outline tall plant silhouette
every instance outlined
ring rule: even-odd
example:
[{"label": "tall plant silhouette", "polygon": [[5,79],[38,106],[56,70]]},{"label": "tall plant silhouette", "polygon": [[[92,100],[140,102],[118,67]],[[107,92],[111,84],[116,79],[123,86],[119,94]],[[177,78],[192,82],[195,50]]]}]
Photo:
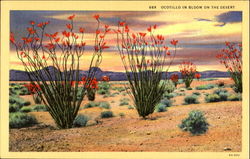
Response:
[{"label": "tall plant silhouette", "polygon": [[220,63],[224,65],[228,71],[235,84],[234,83],[234,88],[235,92],[239,92],[242,93],[242,44],[238,44],[227,42],[225,42],[226,48],[222,49],[220,54],[219,52],[216,57],[220,60]]},{"label": "tall plant silhouette", "polygon": [[180,70],[182,78],[185,84],[185,87],[188,88],[189,88],[192,82],[195,77],[196,71],[197,73],[196,68],[196,64],[195,66],[192,62],[188,61],[183,61],[179,67],[180,67]]},{"label": "tall plant silhouette", "polygon": [[[105,40],[105,36],[110,30],[107,25],[101,31],[100,26],[99,14],[94,16],[97,22],[97,26],[96,31],[92,57],[90,61],[89,70],[87,76],[87,80],[81,90],[80,88],[79,81],[81,77],[79,73],[80,63],[83,58],[86,44],[84,38],[85,28],[80,27],[78,31],[74,31],[74,21],[75,15],[67,17],[70,23],[66,24],[67,30],[62,31],[62,36],[59,37],[59,33],[57,32],[50,34],[45,31],[50,22],[42,22],[37,24],[33,21],[30,22],[30,27],[27,28],[27,36],[18,41],[17,42],[12,32],[10,35],[10,40],[16,49],[17,56],[21,61],[25,69],[28,73],[31,83],[39,85],[40,91],[37,91],[43,102],[47,107],[48,110],[58,127],[62,129],[67,128],[71,128],[74,120],[77,115],[80,106],[84,97],[86,89],[86,85],[89,85],[95,74],[96,69],[90,69],[93,67],[98,67],[102,60],[102,51],[107,48]],[[79,92],[80,89],[80,98],[76,96]],[[51,65],[55,69],[49,69]]]},{"label": "tall plant silhouette", "polygon": [[154,32],[157,26],[155,25],[147,29],[147,34],[146,32],[132,33],[128,25],[124,22],[119,22],[118,27],[116,31],[117,35],[117,44],[120,55],[126,72],[127,78],[129,82],[129,87],[128,92],[133,100],[139,116],[145,118],[154,112],[156,106],[160,101],[166,89],[166,85],[162,81],[161,83],[163,72],[167,71],[172,63],[176,53],[176,46],[178,42],[177,40],[172,40],[171,43],[175,48],[173,52],[171,53],[165,43],[165,38],[161,35],[154,35]]}]

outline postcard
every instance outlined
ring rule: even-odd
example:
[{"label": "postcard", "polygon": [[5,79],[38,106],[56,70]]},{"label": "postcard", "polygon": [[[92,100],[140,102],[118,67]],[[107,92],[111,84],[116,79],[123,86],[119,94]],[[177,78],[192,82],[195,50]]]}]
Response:
[{"label": "postcard", "polygon": [[1,141],[1,158],[146,158],[201,159],[247,159],[249,152],[249,18],[249,1],[244,1],[1,1]]}]

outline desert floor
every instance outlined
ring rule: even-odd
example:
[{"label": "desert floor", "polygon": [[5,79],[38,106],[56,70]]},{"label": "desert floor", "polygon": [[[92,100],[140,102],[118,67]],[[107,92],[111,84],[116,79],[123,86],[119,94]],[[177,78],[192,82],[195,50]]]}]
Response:
[{"label": "desert floor", "polygon": [[[97,95],[95,101],[108,101],[111,106],[111,110],[115,115],[115,117],[104,119],[99,118],[100,114],[105,109],[98,107],[82,109],[78,112],[87,115],[91,118],[86,127],[74,128],[63,130],[57,129],[51,117],[48,112],[29,112],[37,118],[39,124],[26,128],[14,129],[10,129],[9,144],[9,150],[14,152],[19,151],[54,151],[58,152],[63,151],[67,152],[98,151],[141,151],[178,152],[221,152],[226,151],[241,152],[242,114],[242,101],[230,101],[211,103],[205,103],[204,98],[206,93],[212,93],[216,88],[206,90],[182,90],[186,96],[190,95],[194,92],[200,92],[199,104],[183,105],[183,100],[185,96],[177,96],[172,99],[174,101],[173,106],[169,107],[166,112],[156,112],[151,115],[149,119],[144,120],[139,117],[135,109],[128,109],[128,106],[119,106],[121,98],[130,98],[127,94],[120,93],[114,97],[103,98],[103,95]],[[207,133],[195,137],[188,132],[183,132],[178,126],[184,118],[186,118],[191,110],[202,110],[210,125]],[[193,88],[200,85],[215,83],[223,81],[227,84],[232,84],[231,79],[219,79],[211,81],[194,81],[191,86]],[[30,95],[20,97],[30,101],[32,106],[34,103]],[[112,86],[124,86],[116,81]],[[176,91],[177,92],[185,85],[181,84]],[[232,88],[227,87],[228,92],[233,92]],[[82,104],[82,106],[89,102],[85,99]],[[120,116],[119,113],[124,113],[126,116]],[[130,100],[129,105],[133,105]],[[112,90],[111,93],[116,91]]]}]

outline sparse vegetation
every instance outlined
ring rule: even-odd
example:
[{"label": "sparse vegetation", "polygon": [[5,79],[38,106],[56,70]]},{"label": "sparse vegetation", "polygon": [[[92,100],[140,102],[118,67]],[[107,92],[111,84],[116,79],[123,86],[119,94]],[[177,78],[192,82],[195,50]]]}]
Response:
[{"label": "sparse vegetation", "polygon": [[14,113],[10,113],[9,118],[9,124],[10,128],[20,128],[25,127],[32,126],[32,125],[37,123],[37,121],[35,117],[29,114],[20,112],[16,112]]},{"label": "sparse vegetation", "polygon": [[119,103],[120,106],[129,105],[129,99],[127,98],[124,98],[120,99],[120,105]]},{"label": "sparse vegetation", "polygon": [[90,118],[86,116],[81,114],[78,114],[74,120],[73,125],[75,127],[82,127],[86,126],[87,123],[89,119]]},{"label": "sparse vegetation", "polygon": [[220,96],[217,94],[209,94],[205,97],[205,101],[209,103],[210,102],[219,102],[220,100]]},{"label": "sparse vegetation", "polygon": [[179,125],[179,129],[180,128],[184,131],[188,131],[194,135],[198,135],[206,133],[206,132],[208,129],[209,124],[208,123],[206,120],[206,119],[201,111],[197,110],[194,110],[190,112],[188,117],[185,119],[181,121],[183,122]]},{"label": "sparse vegetation", "polygon": [[101,112],[101,118],[107,118],[114,117],[114,115],[112,111],[103,111],[105,112]]},{"label": "sparse vegetation", "polygon": [[187,96],[184,98],[184,102],[186,102],[183,104],[195,104],[199,103],[197,98],[199,97],[195,95],[190,95],[192,96]]},{"label": "sparse vegetation", "polygon": [[46,106],[44,105],[35,105],[34,107],[33,105],[32,111],[41,112],[43,112],[48,111]]},{"label": "sparse vegetation", "polygon": [[100,102],[99,105],[99,107],[106,109],[110,109],[110,104],[107,102]]},{"label": "sparse vegetation", "polygon": [[241,93],[236,93],[238,94],[231,94],[228,98],[229,101],[241,101],[242,100],[242,96]]},{"label": "sparse vegetation", "polygon": [[201,85],[196,87],[196,90],[206,90],[211,89],[216,87],[216,85],[214,84],[208,84],[206,85]]},{"label": "sparse vegetation", "polygon": [[164,105],[160,103],[160,104],[157,105],[156,110],[158,112],[163,112],[167,111],[167,107]]}]

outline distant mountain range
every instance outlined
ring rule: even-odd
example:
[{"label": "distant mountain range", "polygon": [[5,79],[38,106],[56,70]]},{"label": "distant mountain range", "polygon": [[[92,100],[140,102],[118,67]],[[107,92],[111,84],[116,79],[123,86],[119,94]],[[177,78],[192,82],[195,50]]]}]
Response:
[{"label": "distant mountain range", "polygon": [[[123,81],[127,80],[126,75],[124,72],[120,72],[104,71],[97,67],[93,67],[90,69],[96,69],[96,73],[95,77],[98,79],[96,80],[100,80],[102,76],[109,76],[111,81]],[[14,70],[10,70],[10,81],[29,81],[29,78],[27,72],[25,71]],[[229,77],[229,76],[228,72],[217,71],[211,70],[212,71],[208,71],[198,72],[200,73],[202,78],[224,78]],[[59,71],[54,67],[50,66],[48,67],[43,69],[48,69],[48,70],[53,76],[53,73]],[[175,73],[179,75],[180,78],[181,76],[180,72],[174,71],[176,72],[168,72],[168,74],[164,73],[163,74],[163,78],[166,78],[166,74],[169,78],[171,75],[171,74]],[[88,72],[89,71],[82,71],[81,69],[80,73],[80,77],[86,76]],[[54,76],[50,77],[54,80],[55,78]],[[42,74],[44,71],[40,70]],[[47,78],[43,80],[50,80]]]}]

